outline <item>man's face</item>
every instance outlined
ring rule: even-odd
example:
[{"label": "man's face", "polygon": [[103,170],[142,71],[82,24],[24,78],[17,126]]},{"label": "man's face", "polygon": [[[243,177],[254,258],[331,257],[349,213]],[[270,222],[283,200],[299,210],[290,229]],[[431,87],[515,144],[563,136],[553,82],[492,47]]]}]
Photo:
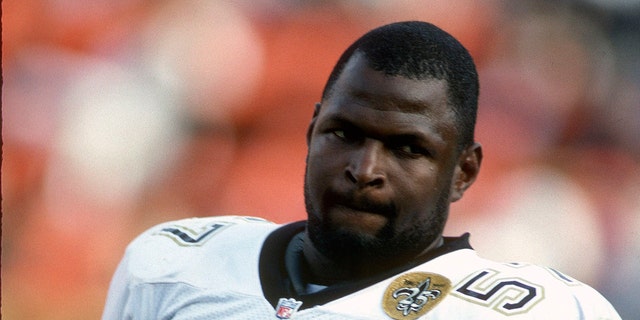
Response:
[{"label": "man's face", "polygon": [[408,256],[417,254],[424,250],[441,235],[447,217],[453,175],[459,158],[456,150],[457,132],[454,122],[454,113],[447,104],[447,83],[438,79],[415,80],[397,76],[387,76],[368,67],[365,56],[355,55],[347,65],[312,121],[308,138],[309,147],[305,180],[305,200],[309,217],[308,232],[315,247],[326,256],[333,259],[354,259]]}]

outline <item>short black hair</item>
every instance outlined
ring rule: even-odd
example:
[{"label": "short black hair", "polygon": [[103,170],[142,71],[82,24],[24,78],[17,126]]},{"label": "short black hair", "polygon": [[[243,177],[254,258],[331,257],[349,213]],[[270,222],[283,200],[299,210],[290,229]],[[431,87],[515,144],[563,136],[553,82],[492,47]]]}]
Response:
[{"label": "short black hair", "polygon": [[448,86],[448,102],[453,107],[460,136],[459,147],[463,148],[473,143],[477,111],[479,88],[478,77],[474,61],[467,49],[451,35],[434,25],[426,22],[418,21],[407,21],[393,23],[379,27],[370,31],[354,42],[341,56],[330,75],[322,94],[323,101],[331,94],[333,86],[341,74],[346,64],[355,53],[363,54],[367,59],[370,67],[391,76],[401,76],[413,79],[421,80],[433,78],[446,81]]}]

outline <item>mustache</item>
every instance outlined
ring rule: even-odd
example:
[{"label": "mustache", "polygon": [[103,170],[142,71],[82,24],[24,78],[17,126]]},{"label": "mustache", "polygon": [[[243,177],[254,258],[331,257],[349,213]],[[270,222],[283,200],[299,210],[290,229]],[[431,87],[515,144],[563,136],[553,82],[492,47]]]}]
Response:
[{"label": "mustache", "polygon": [[327,194],[328,201],[324,203],[342,206],[354,210],[373,213],[376,214],[391,218],[396,216],[396,205],[392,201],[380,202],[364,195],[360,195],[355,192],[340,193],[333,191]]}]

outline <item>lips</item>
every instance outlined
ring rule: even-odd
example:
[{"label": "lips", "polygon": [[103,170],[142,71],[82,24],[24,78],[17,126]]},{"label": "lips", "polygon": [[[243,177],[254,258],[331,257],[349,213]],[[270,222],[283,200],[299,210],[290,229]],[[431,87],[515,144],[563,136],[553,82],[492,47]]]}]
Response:
[{"label": "lips", "polygon": [[343,194],[339,193],[335,193],[331,192],[327,203],[331,206],[344,208],[355,213],[363,213],[380,215],[389,218],[395,217],[396,213],[396,206],[391,202],[382,202],[372,199],[374,198],[361,195],[356,195],[352,193]]},{"label": "lips", "polygon": [[384,230],[389,229],[395,219],[395,210],[393,205],[376,202],[372,202],[370,198],[361,197],[357,198],[350,197],[351,201],[344,199],[339,203],[333,203],[329,205],[329,210],[324,214],[325,223],[342,235],[350,234],[362,239],[371,237],[376,238]]}]

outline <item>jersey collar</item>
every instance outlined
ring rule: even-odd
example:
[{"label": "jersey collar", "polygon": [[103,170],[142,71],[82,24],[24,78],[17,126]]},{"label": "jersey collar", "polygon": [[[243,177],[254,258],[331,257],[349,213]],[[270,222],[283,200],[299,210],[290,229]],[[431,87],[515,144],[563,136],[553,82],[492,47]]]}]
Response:
[{"label": "jersey collar", "polygon": [[440,256],[461,249],[471,249],[469,242],[469,234],[467,233],[459,237],[444,237],[443,245],[417,258],[413,261],[405,265],[366,279],[330,286],[322,290],[312,293],[299,293],[306,284],[301,282],[304,270],[300,265],[299,257],[287,250],[292,242],[306,227],[306,221],[300,221],[285,225],[273,231],[265,240],[260,254],[259,269],[261,283],[264,296],[275,308],[280,298],[293,298],[304,302],[300,309],[308,308],[335,300],[360,290]]}]

